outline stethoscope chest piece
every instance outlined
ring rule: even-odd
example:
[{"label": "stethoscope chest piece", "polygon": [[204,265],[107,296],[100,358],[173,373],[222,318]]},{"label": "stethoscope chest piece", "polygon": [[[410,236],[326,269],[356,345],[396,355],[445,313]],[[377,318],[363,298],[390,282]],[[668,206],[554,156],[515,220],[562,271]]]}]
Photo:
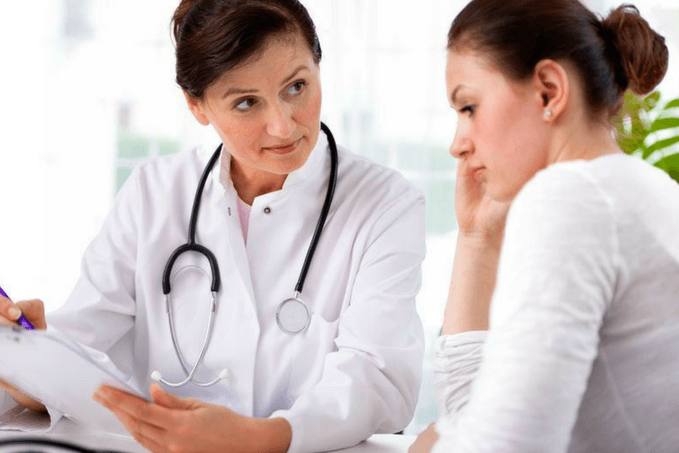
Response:
[{"label": "stethoscope chest piece", "polygon": [[295,335],[304,332],[309,326],[311,318],[311,314],[305,303],[299,297],[299,293],[296,293],[294,297],[285,300],[279,304],[276,314],[276,321],[279,328],[282,332],[291,335]]}]

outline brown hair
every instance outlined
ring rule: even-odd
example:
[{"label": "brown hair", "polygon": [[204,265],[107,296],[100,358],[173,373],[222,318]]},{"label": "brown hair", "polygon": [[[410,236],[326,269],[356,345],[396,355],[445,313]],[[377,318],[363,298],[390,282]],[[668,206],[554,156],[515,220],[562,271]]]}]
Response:
[{"label": "brown hair", "polygon": [[577,0],[472,0],[453,21],[448,36],[448,49],[467,49],[485,54],[510,80],[521,81],[531,77],[538,62],[544,59],[567,60],[574,64],[581,80],[587,101],[593,113],[607,111],[612,116],[618,111],[622,103],[624,92],[628,89],[639,94],[647,94],[663,79],[668,66],[668,51],[663,37],[652,30],[633,5],[625,4],[611,11],[607,18],[600,20]]},{"label": "brown hair", "polygon": [[321,50],[314,24],[304,6],[297,0],[182,0],[173,16],[172,25],[176,46],[176,80],[179,86],[191,96],[198,99],[202,98],[207,87],[224,73],[258,55],[263,49],[268,40],[274,36],[299,34],[307,44],[317,64],[321,59]]}]

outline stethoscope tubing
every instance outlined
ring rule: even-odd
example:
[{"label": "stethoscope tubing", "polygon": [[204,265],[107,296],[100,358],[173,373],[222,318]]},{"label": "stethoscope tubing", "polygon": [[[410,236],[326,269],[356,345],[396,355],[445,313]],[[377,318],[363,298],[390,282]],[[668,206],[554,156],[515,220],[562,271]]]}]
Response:
[{"label": "stethoscope tubing", "polygon": [[202,387],[208,387],[213,385],[221,380],[219,376],[211,381],[205,382],[194,379],[194,376],[197,371],[198,366],[202,361],[206,352],[213,330],[213,326],[214,314],[216,310],[216,293],[212,291],[211,306],[208,321],[208,326],[199,357],[192,369],[189,371],[187,363],[183,356],[177,340],[176,331],[173,318],[174,318],[171,306],[170,295],[166,295],[166,299],[167,312],[170,326],[172,342],[182,367],[187,375],[185,379],[178,383],[172,383],[162,378],[158,381],[170,387],[180,387],[190,382]]},{"label": "stethoscope tubing", "polygon": [[321,122],[321,128],[328,138],[328,142],[331,153],[331,168],[327,192],[321,212],[302,268],[300,274],[298,281],[295,287],[295,298],[299,300],[299,295],[302,291],[310,265],[326,221],[331,205],[337,183],[338,159],[337,146],[333,135],[328,126]]}]

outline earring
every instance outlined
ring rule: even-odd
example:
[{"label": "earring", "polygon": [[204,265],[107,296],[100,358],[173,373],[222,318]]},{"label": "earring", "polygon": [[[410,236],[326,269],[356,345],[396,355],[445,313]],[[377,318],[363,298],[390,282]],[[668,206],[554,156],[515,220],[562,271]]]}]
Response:
[{"label": "earring", "polygon": [[545,110],[544,115],[546,118],[550,118],[552,115],[552,111],[550,109],[546,109],[548,110]]}]

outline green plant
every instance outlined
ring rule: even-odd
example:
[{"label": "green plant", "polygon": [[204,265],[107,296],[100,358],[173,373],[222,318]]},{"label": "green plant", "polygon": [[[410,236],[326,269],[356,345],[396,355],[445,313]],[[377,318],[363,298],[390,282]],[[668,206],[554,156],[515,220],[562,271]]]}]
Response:
[{"label": "green plant", "polygon": [[623,106],[620,113],[612,119],[615,126],[617,142],[623,151],[628,154],[636,155],[667,172],[675,181],[679,182],[679,98],[670,101],[661,107],[660,102],[660,92],[656,91],[644,97],[638,96],[628,91],[625,95]]}]

